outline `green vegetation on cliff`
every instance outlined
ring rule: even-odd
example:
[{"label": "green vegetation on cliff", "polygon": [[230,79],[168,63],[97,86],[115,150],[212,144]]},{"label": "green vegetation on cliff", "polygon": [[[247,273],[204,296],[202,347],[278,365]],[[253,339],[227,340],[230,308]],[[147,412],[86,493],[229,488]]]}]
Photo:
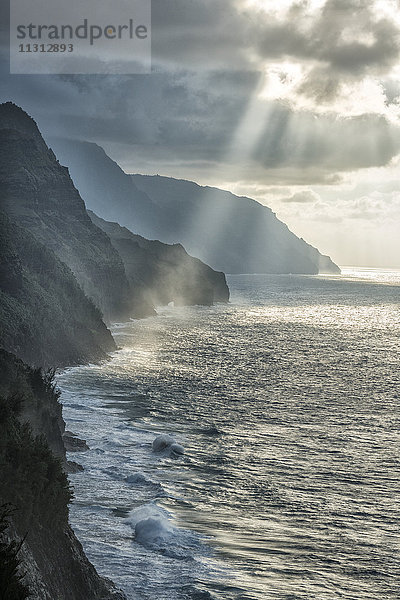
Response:
[{"label": "green vegetation on cliff", "polygon": [[[89,562],[68,523],[68,505],[71,499],[71,491],[67,477],[63,469],[65,454],[62,442],[62,434],[64,430],[58,393],[53,381],[53,372],[44,373],[40,370],[29,367],[10,353],[0,350],[0,470],[0,506],[8,504],[14,507],[7,538],[0,536],[0,552],[4,541],[3,549],[11,562],[21,539],[26,539],[17,554],[21,564],[20,573],[24,573],[23,584],[29,588],[31,600],[124,600],[124,595],[116,590],[110,582],[101,578]],[[23,596],[6,596],[7,600],[22,600]]]},{"label": "green vegetation on cliff", "polygon": [[10,504],[5,504],[0,507],[0,600],[26,600],[30,595],[28,587],[23,583],[24,575],[20,568],[21,562],[19,556],[20,551],[24,540],[18,541],[8,539],[8,530],[10,526],[9,520],[14,512]]},{"label": "green vegetation on cliff", "polygon": [[34,437],[29,423],[22,423],[19,419],[22,409],[23,396],[13,395],[8,397],[0,396],[0,460],[1,500],[23,510],[17,510],[13,518],[19,530],[28,532],[34,522],[40,520],[42,526],[61,527],[67,525],[68,515],[68,505],[72,497],[67,477],[62,468],[61,460],[53,455],[43,434]]}]

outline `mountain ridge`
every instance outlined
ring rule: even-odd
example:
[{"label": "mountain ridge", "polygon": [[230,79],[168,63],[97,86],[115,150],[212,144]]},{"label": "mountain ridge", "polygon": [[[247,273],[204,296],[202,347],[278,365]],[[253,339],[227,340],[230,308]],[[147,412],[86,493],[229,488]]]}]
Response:
[{"label": "mountain ridge", "polygon": [[181,244],[168,244],[155,240],[148,240],[142,236],[136,234],[114,222],[105,221],[96,215],[92,211],[88,210],[89,215],[95,224],[107,233],[123,260],[128,279],[131,283],[140,282],[141,296],[145,303],[150,303],[154,305],[165,305],[173,301],[175,306],[200,304],[211,305],[215,302],[229,302],[229,291],[224,273],[215,271],[198,259],[191,256],[187,253]]},{"label": "mountain ridge", "polygon": [[[71,179],[68,168],[61,165],[51,148],[47,147],[34,120],[20,108],[10,103],[0,104],[0,207],[14,223],[29,230],[40,243],[52,251],[71,269],[84,292],[102,312],[106,322],[118,321],[155,315],[154,304],[148,300],[150,296],[141,290],[141,281],[131,276],[128,281],[124,262],[103,228],[98,227],[89,217],[83,199]],[[204,264],[204,268],[197,266],[198,281],[193,281],[192,294],[186,293],[186,299],[189,304],[211,304],[214,290],[218,298],[218,276]],[[152,260],[162,260],[161,254],[145,257],[148,247],[143,247],[142,261],[156,277],[157,270],[153,268]],[[179,278],[188,277],[188,269],[179,276],[179,265],[176,263],[175,287],[183,288],[186,284]],[[163,271],[159,268],[159,289]],[[112,165],[115,171],[120,168],[116,165]],[[222,287],[227,285],[224,279]]]},{"label": "mountain ridge", "polygon": [[54,252],[60,260],[69,266],[87,296],[92,299],[108,321],[127,318],[135,312],[130,302],[130,289],[121,260],[106,235],[91,222],[82,199],[73,184],[67,168],[60,165],[51,149],[47,147],[34,120],[21,109],[10,103],[0,104],[0,207],[12,221],[26,228],[44,245]]},{"label": "mountain ridge", "polygon": [[216,270],[228,273],[285,273],[316,274],[320,272],[340,273],[340,268],[328,257],[323,255],[315,248],[292,233],[286,225],[278,219],[271,209],[250,198],[209,186],[203,186],[191,181],[156,175],[127,174],[105,152],[97,143],[49,137],[50,143],[58,158],[69,164],[71,176],[84,198],[88,208],[107,221],[114,221],[149,239],[158,239],[166,243],[181,243],[189,254],[198,258]]}]

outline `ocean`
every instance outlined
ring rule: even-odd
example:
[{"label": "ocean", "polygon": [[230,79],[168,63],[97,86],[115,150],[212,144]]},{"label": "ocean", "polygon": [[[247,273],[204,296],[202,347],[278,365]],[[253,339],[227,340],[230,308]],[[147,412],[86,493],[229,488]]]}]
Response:
[{"label": "ocean", "polygon": [[90,451],[68,455],[84,466],[84,472],[69,476],[75,491],[70,522],[99,573],[113,579],[130,600],[336,600],[392,600],[400,598],[400,386],[400,271],[347,268],[341,276],[237,275],[228,277],[232,302],[211,307],[161,307],[158,316],[114,325],[113,332],[119,348],[106,363],[67,369],[58,375],[67,428],[88,442]]}]

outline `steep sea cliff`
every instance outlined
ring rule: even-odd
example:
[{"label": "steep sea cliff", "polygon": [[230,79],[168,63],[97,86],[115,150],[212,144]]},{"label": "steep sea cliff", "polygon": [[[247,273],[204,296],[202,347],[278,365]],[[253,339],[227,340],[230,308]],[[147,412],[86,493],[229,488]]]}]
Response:
[{"label": "steep sea cliff", "polygon": [[[217,273],[196,259],[188,256],[182,246],[170,247],[157,241],[151,242],[115,226],[110,240],[105,221],[100,228],[93,223],[78,192],[72,183],[67,168],[60,165],[54,154],[45,144],[35,122],[20,108],[11,103],[0,105],[0,430],[0,551],[13,552],[23,542],[18,552],[19,572],[33,600],[104,600],[125,598],[111,582],[99,576],[85,555],[68,522],[68,505],[72,495],[65,472],[79,471],[79,465],[66,462],[65,441],[80,442],[72,435],[66,436],[59,395],[53,383],[52,372],[42,371],[40,367],[60,367],[100,361],[117,347],[105,322],[155,315],[155,304],[173,301],[179,304],[211,304],[215,301],[226,301],[230,298],[224,274]],[[7,599],[14,600],[15,581],[7,580],[0,587]]]},{"label": "steep sea cliff", "polygon": [[72,271],[86,295],[91,298],[107,320],[128,318],[134,311],[130,296],[130,289],[121,259],[106,235],[93,224],[86,212],[84,203],[72,182],[67,168],[60,165],[54,154],[46,145],[35,122],[20,108],[10,103],[0,105],[0,207],[12,221],[29,230],[37,240],[55,253]]},{"label": "steep sea cliff", "polygon": [[[20,573],[24,574],[23,583],[28,587],[31,600],[123,600],[124,594],[118,591],[111,582],[100,577],[85,555],[81,546],[68,522],[68,504],[71,498],[71,490],[64,469],[66,465],[65,450],[62,437],[65,428],[59,396],[51,377],[27,366],[10,353],[0,350],[0,480],[0,505],[11,505],[13,511],[8,536],[17,540],[25,539],[17,558],[21,561]],[[2,580],[7,598],[17,598]]]},{"label": "steep sea cliff", "polygon": [[95,224],[107,234],[123,260],[128,279],[134,287],[138,288],[145,304],[165,305],[173,301],[176,306],[185,305],[211,305],[215,302],[227,302],[229,298],[229,291],[224,273],[215,271],[201,261],[193,257],[189,256],[181,244],[166,244],[158,241],[148,240],[115,223],[108,222],[96,216],[92,211],[88,211],[89,215]]}]

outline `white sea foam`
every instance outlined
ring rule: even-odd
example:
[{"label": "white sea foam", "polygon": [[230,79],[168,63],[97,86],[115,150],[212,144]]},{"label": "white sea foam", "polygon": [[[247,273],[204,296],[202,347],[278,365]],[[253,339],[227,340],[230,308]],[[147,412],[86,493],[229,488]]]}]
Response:
[{"label": "white sea foam", "polygon": [[164,509],[158,506],[154,503],[149,503],[131,511],[127,519],[135,533],[135,539],[138,543],[155,550],[166,550],[171,544],[175,545],[178,540],[179,534],[177,528],[172,525],[169,513]]},{"label": "white sea foam", "polygon": [[152,546],[168,544],[174,536],[174,530],[167,520],[159,517],[149,517],[138,522],[135,527],[135,540],[144,545]]},{"label": "white sea foam", "polygon": [[129,515],[127,518],[127,520],[132,527],[135,528],[136,524],[145,519],[150,517],[154,517],[162,519],[169,520],[171,517],[170,513],[165,509],[159,506],[156,503],[152,502],[141,506],[130,511]]},{"label": "white sea foam", "polygon": [[163,508],[152,502],[135,509],[130,512],[126,520],[130,525],[134,531],[135,537],[135,541],[149,549],[163,554],[172,558],[187,560],[193,558],[193,550],[200,547],[200,541],[199,536],[189,531],[180,528],[174,525],[170,513]]}]

